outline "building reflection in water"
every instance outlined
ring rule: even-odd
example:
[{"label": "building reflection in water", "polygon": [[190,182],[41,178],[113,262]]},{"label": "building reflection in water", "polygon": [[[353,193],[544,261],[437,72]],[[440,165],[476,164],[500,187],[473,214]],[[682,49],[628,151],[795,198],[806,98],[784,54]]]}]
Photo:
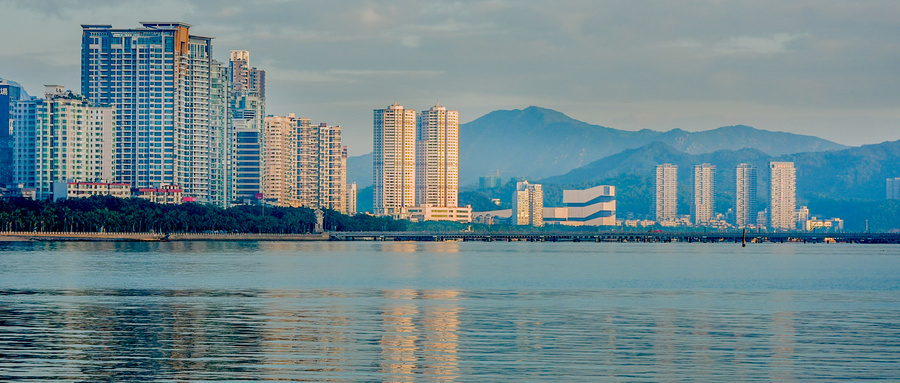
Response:
[{"label": "building reflection in water", "polygon": [[409,289],[384,290],[382,296],[391,303],[382,311],[382,333],[380,342],[382,357],[380,372],[386,375],[384,380],[390,382],[403,382],[412,381],[417,376],[425,376],[438,381],[455,381],[459,375],[459,347],[460,307],[453,302],[459,297],[459,292],[452,290],[435,290],[421,291]]}]

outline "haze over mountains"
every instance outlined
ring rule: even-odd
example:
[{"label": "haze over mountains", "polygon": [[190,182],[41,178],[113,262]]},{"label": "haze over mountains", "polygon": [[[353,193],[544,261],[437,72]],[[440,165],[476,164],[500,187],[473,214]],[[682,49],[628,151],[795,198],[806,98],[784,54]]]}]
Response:
[{"label": "haze over mountains", "polygon": [[[619,130],[579,121],[553,110],[533,106],[520,110],[497,110],[460,126],[460,185],[478,183],[478,177],[494,174],[499,170],[502,177],[521,176],[539,179],[560,175],[605,157],[657,142],[664,143],[675,150],[691,154],[711,153],[720,150],[756,149],[759,155],[779,156],[788,154],[846,149],[846,146],[816,137],[756,129],[748,126],[733,126],[698,132],[689,132],[678,129],[662,132],[645,129],[638,131]],[[372,154],[362,155],[348,159],[348,179],[362,188],[372,185]]]}]

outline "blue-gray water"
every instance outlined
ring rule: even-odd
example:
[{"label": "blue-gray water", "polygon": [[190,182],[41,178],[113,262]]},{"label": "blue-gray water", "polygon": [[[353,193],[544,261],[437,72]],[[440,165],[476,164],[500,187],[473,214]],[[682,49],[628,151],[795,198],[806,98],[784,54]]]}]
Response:
[{"label": "blue-gray water", "polygon": [[419,243],[176,242],[170,243],[0,243],[0,380],[125,381],[467,381],[727,381],[900,379],[900,247],[875,245],[721,244],[493,243]]}]

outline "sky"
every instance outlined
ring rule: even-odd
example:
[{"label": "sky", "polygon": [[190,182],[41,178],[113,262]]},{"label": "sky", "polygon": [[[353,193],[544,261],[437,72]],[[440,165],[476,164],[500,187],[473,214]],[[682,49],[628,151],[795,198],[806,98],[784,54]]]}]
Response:
[{"label": "sky", "polygon": [[488,0],[458,1],[192,1],[151,1],[7,0],[0,2],[0,77],[21,83],[31,95],[42,95],[44,84],[59,84],[80,92],[80,24],[110,24],[117,28],[137,28],[140,21],[177,21],[191,24],[191,34],[213,37],[214,58],[227,62],[229,50],[249,50],[251,65],[267,71],[267,115],[285,115],[289,113],[341,126],[351,155],[367,154],[372,148],[372,110],[386,107],[396,101],[408,108],[426,110],[437,103],[460,112],[461,123],[468,122],[494,110],[537,106],[553,109],[589,123],[625,130],[648,129],[702,131],[741,123],[761,129],[813,135],[852,146],[900,140],[900,1],[836,1],[808,0],[704,1]]}]

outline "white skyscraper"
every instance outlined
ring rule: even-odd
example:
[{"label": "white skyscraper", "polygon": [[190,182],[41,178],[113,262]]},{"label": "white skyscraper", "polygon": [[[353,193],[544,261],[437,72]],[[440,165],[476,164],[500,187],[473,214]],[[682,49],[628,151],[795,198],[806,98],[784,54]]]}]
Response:
[{"label": "white skyscraper", "polygon": [[656,220],[660,222],[676,220],[677,216],[677,165],[667,164],[656,165]]},{"label": "white skyscraper", "polygon": [[532,184],[526,181],[517,182],[517,187],[512,196],[512,220],[514,225],[520,225],[543,226],[543,193],[541,184]]},{"label": "white skyscraper", "polygon": [[796,174],[793,162],[770,162],[771,183],[770,206],[770,225],[773,229],[780,230],[793,230],[795,227],[796,211]]},{"label": "white skyscraper", "polygon": [[440,207],[457,207],[458,203],[459,142],[459,111],[448,110],[439,104],[419,114],[417,127],[416,202],[418,206],[429,205]]},{"label": "white skyscraper", "polygon": [[757,208],[758,172],[757,167],[743,162],[736,167],[735,217],[735,225],[739,227],[745,227],[755,222],[757,217],[758,207]]},{"label": "white skyscraper", "polygon": [[396,102],[385,109],[374,109],[374,151],[373,155],[374,181],[373,189],[374,194],[373,203],[374,213],[378,215],[402,215],[404,208],[416,206],[416,111],[404,108]]},{"label": "white skyscraper", "polygon": [[701,225],[708,224],[713,217],[715,202],[715,180],[716,166],[707,163],[694,166],[694,182],[693,211],[694,221],[696,225]]}]

